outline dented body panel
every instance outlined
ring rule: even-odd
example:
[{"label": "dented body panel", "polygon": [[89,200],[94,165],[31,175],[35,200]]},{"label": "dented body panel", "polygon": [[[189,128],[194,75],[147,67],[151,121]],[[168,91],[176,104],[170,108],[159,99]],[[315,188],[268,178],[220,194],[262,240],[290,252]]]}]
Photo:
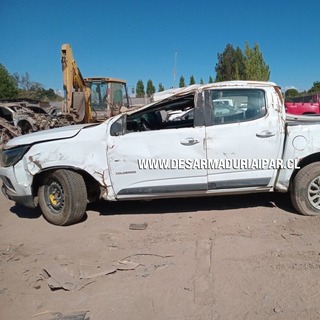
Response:
[{"label": "dented body panel", "polygon": [[[241,159],[251,160],[262,159],[266,161],[295,159],[301,165],[315,161],[320,161],[320,123],[318,118],[286,118],[284,106],[280,90],[275,83],[232,81],[205,85],[188,87],[138,110],[113,117],[98,125],[83,125],[60,128],[27,135],[10,140],[3,151],[0,177],[3,181],[3,192],[11,199],[20,203],[27,198],[27,203],[35,206],[37,202],[37,189],[38,183],[46,172],[62,168],[79,172],[87,179],[89,177],[98,183],[101,191],[99,197],[107,200],[142,199],[224,194],[277,191],[286,192],[297,169],[272,167],[265,169],[253,168],[193,166],[184,169],[179,166],[147,168],[141,168],[138,160],[180,160],[182,164],[206,163],[210,160],[215,159],[226,161]],[[188,115],[184,118],[169,120],[170,113],[180,111]],[[16,152],[18,158],[13,158]]]},{"label": "dented body panel", "polygon": [[[5,168],[7,180],[9,179],[14,188],[8,188],[9,196],[20,194],[23,198],[34,195],[33,188],[34,177],[48,170],[52,170],[60,168],[68,168],[71,170],[84,171],[94,178],[104,189],[103,196],[106,196],[107,192],[106,188],[110,183],[107,164],[106,153],[106,133],[108,124],[105,122],[99,125],[80,125],[61,128],[41,132],[39,139],[36,133],[28,136],[22,136],[15,139],[11,140],[7,148],[15,148],[15,141],[21,145],[25,145],[28,141],[33,144],[21,160],[13,167]],[[0,168],[0,176],[4,170]],[[88,133],[87,129],[91,130]]]}]

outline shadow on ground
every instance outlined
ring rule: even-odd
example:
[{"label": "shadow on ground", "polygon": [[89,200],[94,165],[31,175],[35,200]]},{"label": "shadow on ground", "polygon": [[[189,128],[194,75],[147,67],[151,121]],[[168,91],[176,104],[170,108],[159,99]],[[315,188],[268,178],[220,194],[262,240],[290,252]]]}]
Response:
[{"label": "shadow on ground", "polygon": [[168,199],[164,199],[145,201],[129,201],[109,202],[101,201],[88,205],[88,210],[99,212],[102,215],[119,215],[123,214],[127,215],[132,214],[146,214],[150,213],[154,214],[171,213],[180,213],[194,211],[227,210],[256,207],[277,207],[291,213],[297,214],[291,203],[290,198],[288,194],[267,193],[261,194],[240,195],[232,196],[220,196],[188,198]]},{"label": "shadow on ground", "polygon": [[[17,205],[17,204],[10,208],[10,212],[14,213],[15,214],[20,218],[25,219],[37,219],[41,217],[42,213],[39,207],[38,207],[34,209],[28,208],[21,205]],[[81,220],[78,222],[81,223],[87,220],[88,217],[86,213],[85,213]]]},{"label": "shadow on ground", "polygon": [[17,215],[18,217],[28,219],[37,219],[41,216],[41,212],[39,208],[31,209],[32,208],[23,207],[25,206],[15,204],[10,208],[10,212],[11,212]]},{"label": "shadow on ground", "polygon": [[[240,195],[232,196],[221,196],[168,199],[162,199],[146,201],[127,201],[111,202],[101,201],[94,203],[88,205],[87,210],[98,212],[101,215],[113,215],[148,214],[183,213],[187,213],[191,211],[230,210],[234,210],[243,208],[266,207],[277,207],[291,213],[297,214],[291,203],[290,198],[288,194],[272,193],[263,193],[261,194]],[[24,219],[38,219],[41,215],[40,208],[32,209],[19,205],[15,205],[10,208],[11,212]],[[86,213],[80,222],[83,222],[88,218]]]}]

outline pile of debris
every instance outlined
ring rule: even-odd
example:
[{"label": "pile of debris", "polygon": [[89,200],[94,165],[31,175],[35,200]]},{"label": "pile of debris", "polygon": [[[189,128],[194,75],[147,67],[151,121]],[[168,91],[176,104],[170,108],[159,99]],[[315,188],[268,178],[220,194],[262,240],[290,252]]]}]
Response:
[{"label": "pile of debris", "polygon": [[29,133],[61,126],[69,124],[68,123],[64,123],[63,119],[59,119],[57,116],[49,114],[45,109],[39,106],[33,104],[25,105],[18,102],[12,102],[8,103],[0,103],[0,149],[4,146],[6,142],[15,137]]}]

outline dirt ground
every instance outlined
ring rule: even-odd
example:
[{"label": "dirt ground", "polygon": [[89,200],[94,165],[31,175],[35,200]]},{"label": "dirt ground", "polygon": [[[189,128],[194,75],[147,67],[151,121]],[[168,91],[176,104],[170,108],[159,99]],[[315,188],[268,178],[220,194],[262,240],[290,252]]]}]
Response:
[{"label": "dirt ground", "polygon": [[320,217],[306,217],[296,214],[290,203],[289,198],[280,194],[265,194],[206,198],[161,200],[146,202],[99,203],[88,207],[87,215],[81,223],[67,227],[52,226],[36,211],[17,206],[0,195],[0,264],[0,319],[32,319],[36,320],[59,319],[77,320],[130,319],[175,319],[201,320],[206,319],[320,319]]}]

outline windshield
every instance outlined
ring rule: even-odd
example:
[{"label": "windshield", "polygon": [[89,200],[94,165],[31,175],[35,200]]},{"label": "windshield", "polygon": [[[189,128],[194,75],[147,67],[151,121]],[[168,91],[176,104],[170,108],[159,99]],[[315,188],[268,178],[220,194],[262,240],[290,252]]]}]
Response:
[{"label": "windshield", "polygon": [[123,83],[113,82],[103,82],[95,82],[89,83],[89,87],[91,90],[91,106],[95,111],[99,111],[112,110],[114,115],[115,114],[119,113],[122,106],[127,106],[125,85]]}]

